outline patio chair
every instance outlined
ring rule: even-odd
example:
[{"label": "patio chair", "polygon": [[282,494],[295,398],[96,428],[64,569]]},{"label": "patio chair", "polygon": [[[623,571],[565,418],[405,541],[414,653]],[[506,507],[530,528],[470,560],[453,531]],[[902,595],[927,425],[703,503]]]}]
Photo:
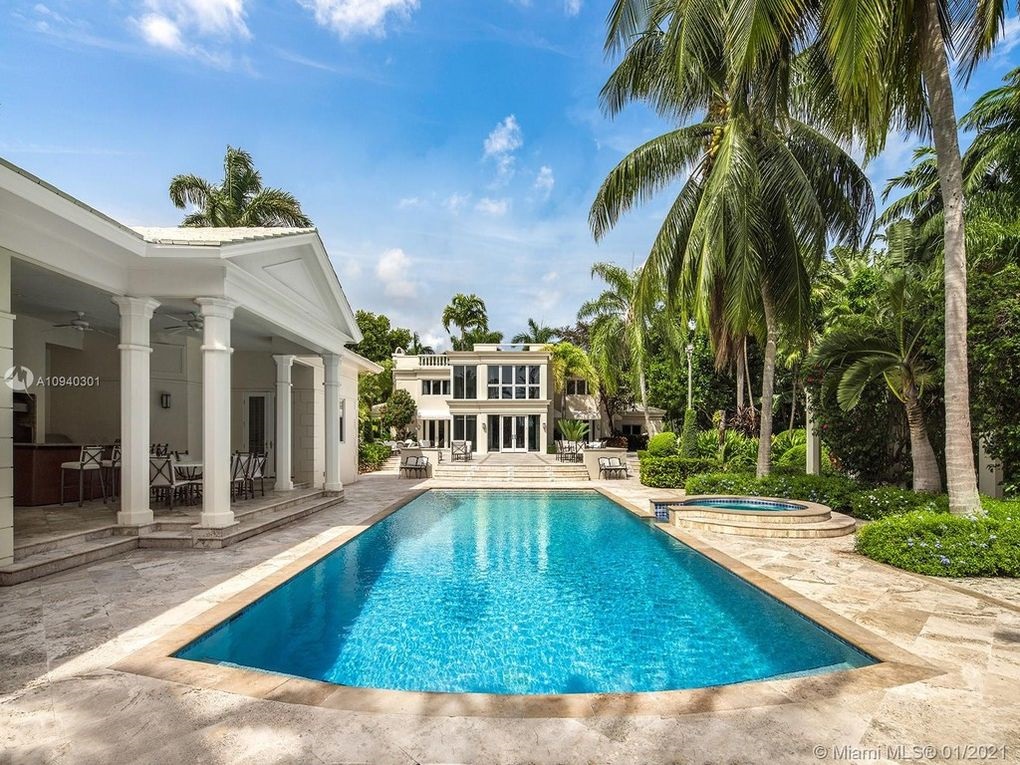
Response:
[{"label": "patio chair", "polygon": [[192,496],[196,487],[200,485],[200,479],[186,479],[178,476],[173,459],[167,455],[160,457],[150,457],[150,493],[154,493],[158,497],[165,496],[170,509],[173,509],[175,498],[179,495],[186,500]]},{"label": "patio chair", "polygon": [[427,477],[427,472],[429,464],[428,458],[423,456],[409,456],[401,463],[398,474],[409,477],[413,474],[417,477]]},{"label": "patio chair", "polygon": [[252,456],[250,453],[243,454],[237,451],[231,458],[231,475],[230,484],[232,497],[242,497],[247,498],[250,479]]},{"label": "patio chair", "polygon": [[255,489],[255,481],[259,481],[259,490],[261,496],[265,496],[264,486],[265,472],[267,457],[265,454],[253,454],[250,462],[251,468],[250,467],[249,483],[252,496],[254,497]]},{"label": "patio chair", "polygon": [[564,446],[562,440],[554,440],[555,455],[556,461],[564,461]]},{"label": "patio chair", "polygon": [[110,458],[101,460],[101,464],[109,483],[111,497],[115,497],[119,495],[120,478],[122,457],[120,444],[115,444],[112,448]]},{"label": "patio chair", "polygon": [[605,473],[608,478],[629,478],[629,471],[625,463],[618,457],[599,457],[600,477]]},{"label": "patio chair", "polygon": [[455,441],[452,442],[452,461],[466,461],[469,459],[468,442],[464,441]]},{"label": "patio chair", "polygon": [[103,457],[106,447],[99,445],[88,445],[81,448],[79,460],[60,463],[60,505],[64,505],[65,485],[65,472],[72,471],[78,471],[78,506],[82,507],[84,495],[84,477],[87,472],[90,477],[90,489],[94,487],[92,480],[95,475],[99,476],[104,505],[107,501],[107,496],[103,470]]}]

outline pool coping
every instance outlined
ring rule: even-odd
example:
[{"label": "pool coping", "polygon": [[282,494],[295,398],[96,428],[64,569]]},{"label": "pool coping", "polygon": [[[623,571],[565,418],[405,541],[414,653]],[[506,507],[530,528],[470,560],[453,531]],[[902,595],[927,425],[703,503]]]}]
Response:
[{"label": "pool coping", "polygon": [[[437,487],[418,488],[335,537],[110,666],[115,670],[265,700],[358,712],[431,716],[559,718],[634,715],[682,715],[801,702],[852,692],[861,692],[907,684],[944,673],[940,669],[689,534],[657,521],[653,525],[875,659],[876,663],[863,667],[818,674],[691,689],[647,692],[526,695],[420,692],[353,687],[254,669],[212,664],[176,658],[173,654],[423,494]],[[587,487],[640,517],[654,520],[654,514],[601,486]],[[551,487],[545,490],[578,491],[577,487]],[[506,491],[527,491],[509,487]]]},{"label": "pool coping", "polygon": [[[692,495],[674,500],[649,500],[655,504],[667,506],[670,511],[702,513],[729,514],[739,517],[774,517],[778,516],[791,517],[811,517],[834,512],[831,507],[819,503],[803,500],[795,500],[764,496],[734,495],[707,494],[705,495]],[[710,505],[698,505],[699,501],[736,499],[795,505],[793,509],[773,510],[748,510],[714,507]]]}]

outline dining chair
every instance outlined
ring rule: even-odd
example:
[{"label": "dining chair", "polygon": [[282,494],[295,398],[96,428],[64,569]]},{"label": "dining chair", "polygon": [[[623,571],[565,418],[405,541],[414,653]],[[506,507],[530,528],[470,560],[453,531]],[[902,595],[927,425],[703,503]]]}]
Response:
[{"label": "dining chair", "polygon": [[94,487],[92,480],[95,475],[99,476],[104,505],[107,501],[107,495],[103,472],[103,456],[105,452],[105,447],[100,445],[86,445],[81,448],[79,460],[60,463],[60,505],[64,505],[65,487],[65,473],[77,471],[78,475],[78,506],[82,507],[84,496],[84,478],[87,472],[90,478],[90,489]]}]

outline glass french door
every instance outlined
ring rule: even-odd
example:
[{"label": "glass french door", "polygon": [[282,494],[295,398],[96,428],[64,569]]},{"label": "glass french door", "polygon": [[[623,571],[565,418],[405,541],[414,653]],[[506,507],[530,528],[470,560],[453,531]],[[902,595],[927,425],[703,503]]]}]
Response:
[{"label": "glass french door", "polygon": [[527,416],[502,416],[502,432],[501,451],[508,452],[524,452],[528,450],[527,429]]},{"label": "glass french door", "polygon": [[266,463],[267,475],[274,473],[275,465],[274,449],[275,429],[275,423],[274,394],[270,392],[246,392],[244,396],[243,423],[243,440],[248,452],[266,455],[267,459]]}]

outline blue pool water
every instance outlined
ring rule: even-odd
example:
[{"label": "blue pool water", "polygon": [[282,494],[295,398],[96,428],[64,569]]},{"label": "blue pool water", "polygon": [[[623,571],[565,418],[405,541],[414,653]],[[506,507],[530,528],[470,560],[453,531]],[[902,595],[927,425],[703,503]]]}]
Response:
[{"label": "blue pool water", "polygon": [[690,500],[679,504],[685,505],[712,508],[724,510],[751,511],[788,511],[804,509],[804,506],[793,503],[780,502],[750,498],[711,498],[707,499]]},{"label": "blue pool water", "polygon": [[536,492],[433,490],[424,494],[181,650],[179,658],[244,666],[348,685],[402,690],[522,694],[666,690],[718,685],[782,675],[863,666],[874,661],[807,619],[594,491]]}]

